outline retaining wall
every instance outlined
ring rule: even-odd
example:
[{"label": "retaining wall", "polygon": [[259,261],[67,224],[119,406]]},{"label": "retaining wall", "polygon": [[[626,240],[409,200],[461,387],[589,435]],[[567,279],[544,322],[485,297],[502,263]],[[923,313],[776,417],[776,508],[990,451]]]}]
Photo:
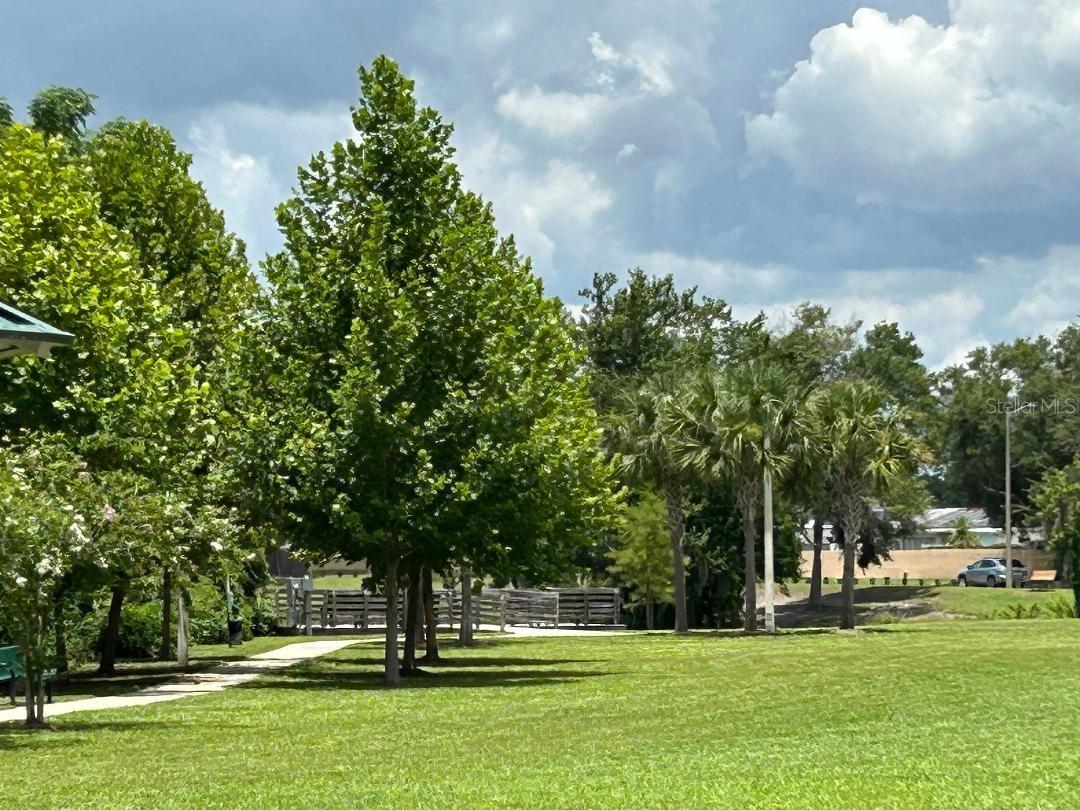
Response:
[{"label": "retaining wall", "polygon": [[[899,578],[906,572],[910,578],[932,578],[951,579],[972,562],[986,556],[1004,556],[1004,549],[942,549],[896,550],[891,552],[891,560],[886,560],[882,566],[870,566],[865,572],[857,568],[855,573],[860,577],[882,577],[887,576]],[[1054,554],[1047,551],[1013,548],[1013,557],[1023,562],[1029,572],[1039,569],[1054,569]],[[842,552],[825,549],[822,553],[822,573],[824,577],[837,578],[842,577]],[[802,574],[805,578],[811,574],[813,553],[805,549],[802,553]]]}]

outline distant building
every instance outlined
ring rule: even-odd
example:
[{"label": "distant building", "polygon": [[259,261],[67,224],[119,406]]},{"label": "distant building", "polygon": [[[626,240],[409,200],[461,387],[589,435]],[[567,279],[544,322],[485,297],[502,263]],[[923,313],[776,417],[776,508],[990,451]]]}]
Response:
[{"label": "distant building", "polygon": [[[962,507],[930,508],[914,520],[915,530],[894,539],[891,545],[891,550],[915,550],[925,548],[950,546],[950,537],[959,519],[967,518],[971,529],[977,536],[981,547],[1005,547],[1004,528],[991,526],[989,518],[983,509]],[[1014,528],[1014,545],[1037,548],[1041,547],[1042,537],[1040,531],[1026,532],[1021,537]],[[836,549],[833,539],[833,526],[825,523],[823,543],[825,549]],[[803,549],[812,549],[812,521],[805,525]]]}]

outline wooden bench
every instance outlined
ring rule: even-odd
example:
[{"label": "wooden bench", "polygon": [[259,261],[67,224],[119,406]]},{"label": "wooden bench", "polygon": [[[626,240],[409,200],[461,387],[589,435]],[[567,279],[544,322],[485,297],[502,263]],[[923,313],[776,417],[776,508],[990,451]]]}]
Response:
[{"label": "wooden bench", "polygon": [[1034,570],[1027,579],[1026,583],[1028,587],[1046,588],[1053,587],[1057,581],[1057,570]]},{"label": "wooden bench", "polygon": [[[15,703],[17,681],[25,677],[25,670],[18,646],[8,646],[0,648],[0,682],[8,681],[9,687],[9,699],[11,703]],[[45,673],[45,680],[47,700],[50,704],[53,700],[53,680],[57,674],[51,670]]]}]

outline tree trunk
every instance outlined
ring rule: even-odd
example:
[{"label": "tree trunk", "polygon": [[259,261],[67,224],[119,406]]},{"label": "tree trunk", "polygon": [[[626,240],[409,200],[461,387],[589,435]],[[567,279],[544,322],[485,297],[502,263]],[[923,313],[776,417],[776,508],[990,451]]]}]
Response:
[{"label": "tree trunk", "polygon": [[684,568],[683,539],[685,527],[685,521],[683,512],[681,487],[676,484],[670,483],[665,485],[665,497],[667,508],[668,521],[673,560],[673,575],[675,618],[675,633],[688,633],[686,587],[686,577]]},{"label": "tree trunk", "polygon": [[844,530],[843,567],[842,608],[839,626],[842,629],[855,629],[854,588],[854,580],[856,559],[857,529],[848,522]]},{"label": "tree trunk", "polygon": [[177,662],[182,667],[188,666],[188,641],[189,637],[187,603],[185,590],[181,588],[178,594],[178,615],[177,638]]},{"label": "tree trunk", "polygon": [[824,529],[824,524],[822,518],[815,518],[814,522],[812,540],[813,553],[809,600],[809,606],[813,608],[820,608],[822,603],[822,553]]},{"label": "tree trunk", "polygon": [[654,630],[654,606],[651,594],[647,592],[645,602],[645,610],[646,630]]},{"label": "tree trunk", "polygon": [[43,683],[43,674],[41,670],[41,650],[45,643],[45,627],[43,615],[39,612],[33,625],[30,635],[24,639],[28,642],[21,649],[24,665],[26,727],[31,728],[44,726],[43,699],[38,699]]},{"label": "tree trunk", "polygon": [[757,628],[756,605],[756,521],[752,510],[746,510],[742,516],[744,540],[744,631],[749,632],[756,632]]},{"label": "tree trunk", "polygon": [[172,574],[170,570],[164,569],[162,579],[162,609],[160,642],[158,654],[158,660],[167,661],[171,659],[172,636],[171,631],[172,591]]},{"label": "tree trunk", "polygon": [[111,676],[115,674],[115,654],[121,615],[121,610],[125,594],[124,588],[118,585],[114,585],[111,590],[111,598],[106,627],[103,639],[100,662],[97,671],[99,675]]},{"label": "tree trunk", "polygon": [[418,564],[410,563],[408,567],[408,579],[405,598],[405,635],[403,657],[403,661],[401,669],[402,674],[410,674],[416,670],[416,651],[418,623],[419,617],[417,608],[420,588],[420,568]]},{"label": "tree trunk", "polygon": [[386,569],[386,621],[384,655],[384,683],[389,686],[397,686],[400,682],[400,675],[397,646],[398,640],[397,612],[398,606],[398,589],[397,580],[398,562],[396,559],[388,562]]},{"label": "tree trunk", "polygon": [[426,627],[426,640],[425,654],[422,659],[424,663],[433,663],[440,659],[437,635],[437,622],[435,610],[432,573],[430,567],[425,567],[423,573],[423,583],[424,615]]},{"label": "tree trunk", "polygon": [[461,573],[461,612],[459,630],[459,643],[466,646],[471,645],[473,641],[472,608],[472,582],[471,569],[462,566]]}]

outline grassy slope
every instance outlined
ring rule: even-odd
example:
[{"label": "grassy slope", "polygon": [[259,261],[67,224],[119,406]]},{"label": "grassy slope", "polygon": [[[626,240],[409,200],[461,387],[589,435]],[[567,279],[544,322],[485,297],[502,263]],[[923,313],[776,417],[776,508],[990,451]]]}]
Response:
[{"label": "grassy slope", "polygon": [[1075,621],[910,623],[853,635],[807,633],[771,638],[650,636],[499,641],[470,651],[448,650],[453,663],[405,688],[390,692],[377,688],[377,647],[365,644],[219,694],[146,708],[59,718],[56,732],[34,734],[0,729],[0,779],[6,801],[14,806],[375,806],[690,807],[694,806],[885,807],[1073,806],[1080,789],[1080,622]]},{"label": "grassy slope", "polygon": [[[856,604],[914,601],[923,604],[928,618],[934,618],[936,613],[955,614],[977,618],[994,618],[997,612],[1015,605],[1022,605],[1026,608],[1033,604],[1041,604],[1057,599],[1072,601],[1072,592],[1068,590],[1044,590],[960,587],[950,585],[934,586],[912,586],[873,584],[863,579],[856,587]],[[822,587],[827,605],[838,608],[840,601],[840,585],[831,583]],[[809,593],[809,585],[803,582],[786,585],[792,599],[805,600]]]}]

